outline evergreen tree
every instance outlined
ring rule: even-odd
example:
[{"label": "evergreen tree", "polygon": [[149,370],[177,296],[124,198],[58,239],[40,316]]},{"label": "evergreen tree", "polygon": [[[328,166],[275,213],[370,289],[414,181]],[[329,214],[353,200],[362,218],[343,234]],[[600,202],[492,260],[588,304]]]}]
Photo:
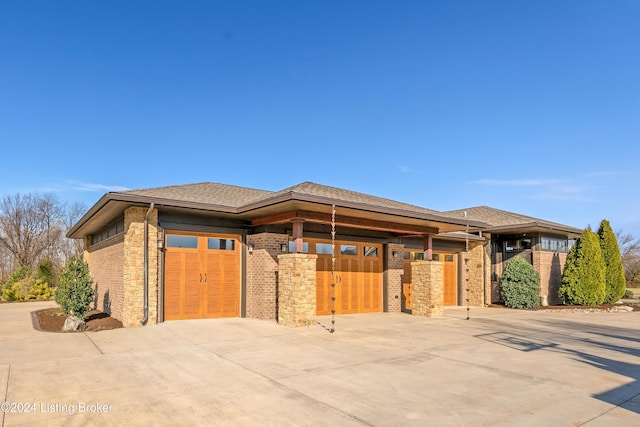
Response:
[{"label": "evergreen tree", "polygon": [[502,300],[507,307],[534,309],[540,307],[540,278],[539,274],[530,263],[520,257],[516,256],[507,262],[506,266],[500,279],[500,292]]},{"label": "evergreen tree", "polygon": [[83,320],[85,315],[90,311],[90,304],[93,300],[94,292],[92,286],[93,282],[90,275],[87,263],[80,259],[75,257],[70,257],[67,261],[65,269],[61,273],[58,286],[55,297],[56,302],[60,305],[65,313],[73,315]]},{"label": "evergreen tree", "polygon": [[606,281],[604,261],[597,234],[588,227],[574,245],[568,255],[562,277],[559,295],[567,303],[573,305],[582,305],[595,306],[603,303],[605,298],[605,286]]},{"label": "evergreen tree", "polygon": [[602,254],[604,259],[606,283],[606,288],[604,303],[615,303],[624,296],[626,288],[625,272],[623,267],[621,254],[616,237],[612,229],[608,220],[602,219],[598,233]]}]

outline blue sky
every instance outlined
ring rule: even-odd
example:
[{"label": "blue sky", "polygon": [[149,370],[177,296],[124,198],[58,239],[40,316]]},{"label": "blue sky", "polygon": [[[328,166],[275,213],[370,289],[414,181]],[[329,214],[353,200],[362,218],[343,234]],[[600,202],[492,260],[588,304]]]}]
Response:
[{"label": "blue sky", "polygon": [[614,227],[640,236],[640,155],[640,2],[633,0],[591,1],[143,1],[20,1],[4,1],[0,10],[0,141],[2,148],[0,194],[54,192],[63,201],[82,201],[89,207],[107,191],[209,181],[273,190],[308,181],[350,189],[440,210],[487,205],[576,226],[596,228],[603,217],[609,219]]}]

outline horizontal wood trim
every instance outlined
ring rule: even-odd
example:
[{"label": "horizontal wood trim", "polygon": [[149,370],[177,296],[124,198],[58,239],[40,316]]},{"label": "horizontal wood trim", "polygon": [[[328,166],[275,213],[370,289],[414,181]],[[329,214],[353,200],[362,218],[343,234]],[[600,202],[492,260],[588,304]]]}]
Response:
[{"label": "horizontal wood trim", "polygon": [[[336,215],[335,220],[337,226],[341,226],[381,231],[387,231],[399,233],[428,234],[438,234],[438,228],[406,224],[397,223],[386,221],[379,221],[359,218],[350,216]],[[299,220],[324,224],[331,224],[332,220],[331,214],[299,210],[259,218],[252,220],[252,226],[258,226],[270,224],[281,224]]]}]

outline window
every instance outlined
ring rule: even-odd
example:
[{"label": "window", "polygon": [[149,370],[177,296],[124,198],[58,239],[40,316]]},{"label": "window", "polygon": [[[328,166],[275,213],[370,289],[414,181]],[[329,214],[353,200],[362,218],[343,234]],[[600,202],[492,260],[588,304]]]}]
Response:
[{"label": "window", "polygon": [[108,226],[99,232],[92,235],[91,238],[91,244],[96,244],[100,242],[120,234],[124,232],[124,222],[123,220]]},{"label": "window", "polygon": [[[288,252],[291,253],[296,253],[296,242],[292,240],[288,242]],[[304,241],[303,240],[302,249],[302,253],[309,253],[309,243]]]},{"label": "window", "polygon": [[531,249],[532,245],[530,238],[522,238],[520,239],[513,239],[507,240],[503,242],[504,246],[504,252],[510,252],[521,251]]},{"label": "window", "polygon": [[454,262],[454,255],[450,254],[445,254],[445,262]]},{"label": "window", "polygon": [[236,240],[232,239],[209,238],[208,239],[208,250],[235,250],[235,241]]},{"label": "window", "polygon": [[548,251],[566,253],[571,247],[576,242],[573,240],[569,241],[565,239],[562,239],[542,236],[541,241],[541,249],[544,251]]},{"label": "window", "polygon": [[378,248],[376,247],[371,247],[365,246],[364,249],[364,256],[367,257],[378,257]]},{"label": "window", "polygon": [[341,255],[356,255],[358,254],[356,245],[341,245]]},{"label": "window", "polygon": [[171,235],[167,235],[167,246],[177,248],[189,248],[196,249],[198,246],[198,238],[195,236]]},{"label": "window", "polygon": [[316,254],[332,254],[333,252],[333,246],[332,244],[320,243],[316,243]]},{"label": "window", "polygon": [[440,258],[440,254],[432,254],[432,261],[438,261],[442,260]]}]

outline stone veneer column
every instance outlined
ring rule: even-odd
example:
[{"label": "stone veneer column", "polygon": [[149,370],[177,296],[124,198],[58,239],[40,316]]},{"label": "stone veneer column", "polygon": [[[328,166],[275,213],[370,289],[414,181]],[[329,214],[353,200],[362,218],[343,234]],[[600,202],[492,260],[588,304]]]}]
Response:
[{"label": "stone veneer column", "polygon": [[[484,306],[485,291],[484,286],[485,275],[484,264],[485,260],[482,259],[486,256],[484,249],[483,241],[473,241],[469,243],[469,250],[466,252],[462,252],[462,294],[462,305],[466,306],[468,297],[468,305],[477,307]],[[490,264],[487,264],[487,268],[490,272]]]},{"label": "stone veneer column", "polygon": [[[384,282],[386,286],[386,312],[401,312],[402,281],[404,272],[404,260],[403,256],[404,244],[390,244],[387,245],[386,263],[386,267],[384,271]],[[394,250],[396,253],[396,257],[393,257]]]},{"label": "stone veneer column", "polygon": [[[141,207],[132,207],[125,210],[124,243],[124,296],[122,322],[125,327],[141,326],[140,321],[144,315],[144,217],[149,208]],[[157,323],[157,289],[158,279],[157,222],[157,210],[154,209],[148,219],[148,275],[149,297],[149,324]]]},{"label": "stone veneer column", "polygon": [[425,261],[421,262],[411,262],[412,280],[412,315],[431,317],[441,317],[444,313],[444,263],[437,261]]},{"label": "stone veneer column", "polygon": [[316,268],[317,254],[280,254],[278,258],[278,322],[283,325],[291,327],[304,327],[316,325]]}]

